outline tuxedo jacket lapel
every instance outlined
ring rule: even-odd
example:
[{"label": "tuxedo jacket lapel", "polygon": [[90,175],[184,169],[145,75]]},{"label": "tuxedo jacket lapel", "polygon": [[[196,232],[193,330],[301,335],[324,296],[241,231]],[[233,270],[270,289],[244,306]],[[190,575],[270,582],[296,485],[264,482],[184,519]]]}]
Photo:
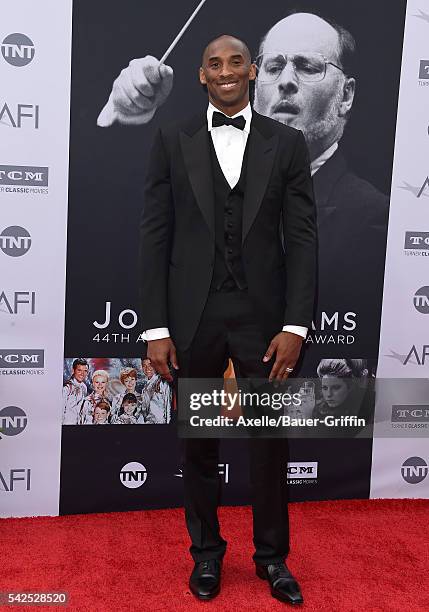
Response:
[{"label": "tuxedo jacket lapel", "polygon": [[209,134],[205,117],[201,116],[193,124],[189,130],[180,132],[180,142],[186,169],[196,201],[211,232],[214,239],[215,235],[214,204],[214,193],[210,154],[209,143]]},{"label": "tuxedo jacket lapel", "polygon": [[243,243],[255,219],[261,205],[263,198],[272,169],[278,143],[278,135],[276,134],[266,137],[258,128],[258,115],[253,110],[251,126],[249,137],[245,194],[243,208],[242,241]]}]

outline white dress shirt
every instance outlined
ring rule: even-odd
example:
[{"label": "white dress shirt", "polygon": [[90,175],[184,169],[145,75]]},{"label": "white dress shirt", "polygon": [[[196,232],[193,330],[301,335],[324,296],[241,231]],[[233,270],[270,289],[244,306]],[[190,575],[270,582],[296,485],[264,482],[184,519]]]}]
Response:
[{"label": "white dress shirt", "polygon": [[[249,102],[244,109],[230,117],[233,118],[242,115],[246,121],[243,131],[232,126],[224,125],[217,127],[212,127],[212,116],[215,111],[220,112],[216,107],[209,102],[207,113],[207,123],[208,127],[219,163],[223,173],[231,188],[232,189],[239,180],[244,153],[249,133],[252,116],[252,110]],[[168,328],[155,328],[144,331],[142,336],[145,341],[160,339],[169,337],[170,335]],[[282,331],[293,333],[306,338],[308,327],[293,325],[288,325],[283,326]]]},{"label": "white dress shirt", "polygon": [[338,147],[338,142],[335,142],[310,164],[311,176],[313,176],[326,161],[334,154]]}]

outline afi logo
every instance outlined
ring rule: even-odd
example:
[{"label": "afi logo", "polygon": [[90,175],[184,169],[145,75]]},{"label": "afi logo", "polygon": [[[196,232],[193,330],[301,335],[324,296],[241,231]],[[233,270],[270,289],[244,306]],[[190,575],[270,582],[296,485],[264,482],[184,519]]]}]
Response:
[{"label": "afi logo", "polygon": [[[15,468],[8,471],[0,472],[0,491],[8,492],[12,492],[18,487],[23,488],[27,491],[30,491],[31,487],[31,469],[27,468]],[[17,484],[18,483],[25,483],[23,484]]]},{"label": "afi logo", "polygon": [[39,129],[39,105],[17,104],[16,107],[9,107],[6,102],[0,109],[0,123],[13,128],[20,128],[24,125],[29,126],[35,129]]},{"label": "afi logo", "polygon": [[36,310],[36,293],[33,291],[19,291],[13,292],[8,295],[3,290],[0,294],[0,312],[5,312],[11,315],[17,315],[24,311],[28,314],[34,315]]},{"label": "afi logo", "polygon": [[425,365],[426,359],[429,355],[429,345],[423,345],[420,353],[414,344],[406,357],[403,363],[404,366],[410,362],[416,364],[420,366]]}]

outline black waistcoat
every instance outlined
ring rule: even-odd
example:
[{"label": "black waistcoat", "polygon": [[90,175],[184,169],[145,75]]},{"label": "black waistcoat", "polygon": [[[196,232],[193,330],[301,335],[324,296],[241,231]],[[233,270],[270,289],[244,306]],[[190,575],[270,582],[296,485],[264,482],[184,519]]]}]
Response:
[{"label": "black waistcoat", "polygon": [[211,291],[238,289],[246,289],[247,285],[242,259],[242,228],[243,208],[247,162],[247,153],[250,134],[248,136],[242,164],[240,178],[232,190],[221,169],[210,134],[209,134],[214,192],[215,208],[215,238],[216,244],[214,270],[211,285]]}]

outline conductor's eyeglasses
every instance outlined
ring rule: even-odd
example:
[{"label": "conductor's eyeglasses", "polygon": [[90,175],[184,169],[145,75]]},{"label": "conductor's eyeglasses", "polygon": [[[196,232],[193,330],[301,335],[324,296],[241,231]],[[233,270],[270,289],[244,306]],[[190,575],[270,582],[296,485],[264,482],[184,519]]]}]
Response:
[{"label": "conductor's eyeglasses", "polygon": [[256,58],[257,74],[258,81],[262,83],[273,83],[278,79],[289,61],[291,63],[297,79],[304,82],[315,82],[323,80],[326,74],[326,67],[328,63],[346,74],[342,68],[329,60],[321,54],[314,52],[301,52],[294,54],[285,54],[278,52],[262,53]]}]

